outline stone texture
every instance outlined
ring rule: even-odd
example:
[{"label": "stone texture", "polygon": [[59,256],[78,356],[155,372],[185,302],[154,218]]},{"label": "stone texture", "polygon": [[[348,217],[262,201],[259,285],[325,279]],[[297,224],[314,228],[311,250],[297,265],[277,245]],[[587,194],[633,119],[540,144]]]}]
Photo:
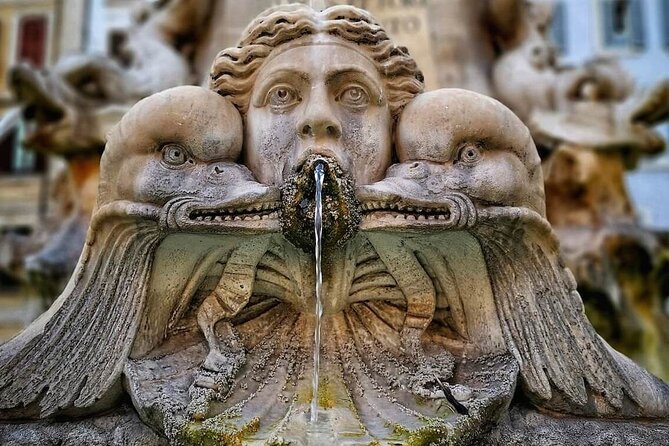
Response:
[{"label": "stone texture", "polygon": [[[98,200],[79,265],[66,290],[46,314],[0,350],[0,418],[18,441],[30,441],[50,428],[43,419],[66,419],[54,435],[67,441],[105,442],[108,434],[92,429],[103,411],[116,410],[128,396],[141,420],[173,445],[242,444],[478,444],[482,442],[558,442],[571,432],[591,433],[593,441],[611,442],[628,429],[652,439],[664,438],[669,414],[669,387],[612,348],[597,335],[585,315],[574,277],[561,259],[556,236],[546,218],[542,165],[529,129],[513,112],[497,101],[470,91],[449,88],[422,94],[422,75],[406,49],[395,45],[381,25],[366,11],[344,5],[318,11],[301,4],[269,9],[250,23],[238,46],[221,51],[212,65],[211,91],[198,86],[169,89],[138,102],[111,131],[101,162]],[[322,336],[320,378],[316,390],[309,383],[314,350],[315,261],[305,232],[313,222],[310,175],[318,161],[326,165],[325,210],[336,215],[325,219],[324,231],[337,235],[324,252]],[[309,423],[310,401],[317,400],[318,422]]]}]

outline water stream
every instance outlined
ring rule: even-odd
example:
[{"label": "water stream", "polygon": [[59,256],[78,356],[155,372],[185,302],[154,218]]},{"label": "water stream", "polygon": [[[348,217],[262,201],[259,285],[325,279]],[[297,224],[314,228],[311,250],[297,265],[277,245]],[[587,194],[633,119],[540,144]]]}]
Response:
[{"label": "water stream", "polygon": [[321,262],[322,246],[322,190],[324,179],[324,163],[318,162],[315,167],[314,173],[315,179],[315,208],[314,221],[315,243],[315,291],[316,297],[315,314],[316,318],[314,334],[314,341],[312,388],[312,397],[310,413],[310,423],[315,424],[318,419],[318,397],[319,377],[320,355],[321,333],[321,322],[323,310],[322,299],[322,266]]}]

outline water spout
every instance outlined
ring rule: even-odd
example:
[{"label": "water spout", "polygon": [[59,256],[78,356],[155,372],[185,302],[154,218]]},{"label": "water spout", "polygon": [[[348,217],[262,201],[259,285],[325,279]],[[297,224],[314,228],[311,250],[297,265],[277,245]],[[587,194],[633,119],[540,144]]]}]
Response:
[{"label": "water spout", "polygon": [[321,321],[323,312],[322,297],[322,262],[321,258],[322,250],[322,191],[325,173],[325,164],[322,162],[317,162],[314,169],[315,187],[315,205],[314,224],[315,246],[315,293],[316,297],[315,314],[314,348],[313,359],[312,396],[310,416],[310,423],[315,424],[318,418],[318,397],[319,377],[320,355],[321,333]]}]

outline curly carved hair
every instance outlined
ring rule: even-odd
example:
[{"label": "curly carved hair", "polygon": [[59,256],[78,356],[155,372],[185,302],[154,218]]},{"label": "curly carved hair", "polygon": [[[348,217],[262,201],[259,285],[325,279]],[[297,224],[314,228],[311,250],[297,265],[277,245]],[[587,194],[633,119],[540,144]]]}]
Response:
[{"label": "curly carved hair", "polygon": [[248,108],[252,88],[259,68],[274,49],[283,44],[302,37],[321,33],[330,35],[355,44],[372,59],[385,82],[391,114],[396,118],[407,103],[424,89],[423,76],[406,47],[395,46],[383,28],[367,11],[351,6],[342,5],[331,7],[319,12],[306,5],[293,4],[270,8],[258,15],[245,30],[237,47],[225,49],[218,54],[213,64],[211,73],[210,88],[223,96],[228,97],[244,116]]}]

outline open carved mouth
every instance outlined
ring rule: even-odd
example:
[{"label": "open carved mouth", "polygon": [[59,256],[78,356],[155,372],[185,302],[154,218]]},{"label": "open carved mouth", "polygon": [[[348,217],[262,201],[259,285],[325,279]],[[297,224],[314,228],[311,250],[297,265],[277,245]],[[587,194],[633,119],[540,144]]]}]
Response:
[{"label": "open carved mouth", "polygon": [[254,221],[274,219],[279,217],[278,211],[280,206],[280,202],[270,202],[266,203],[262,203],[246,208],[193,209],[188,216],[190,220],[198,222],[214,222],[237,221]]},{"label": "open carved mouth", "polygon": [[426,207],[399,203],[371,202],[361,203],[361,208],[363,215],[363,219],[374,219],[391,218],[410,221],[447,221],[451,219],[451,211],[447,208]]}]

